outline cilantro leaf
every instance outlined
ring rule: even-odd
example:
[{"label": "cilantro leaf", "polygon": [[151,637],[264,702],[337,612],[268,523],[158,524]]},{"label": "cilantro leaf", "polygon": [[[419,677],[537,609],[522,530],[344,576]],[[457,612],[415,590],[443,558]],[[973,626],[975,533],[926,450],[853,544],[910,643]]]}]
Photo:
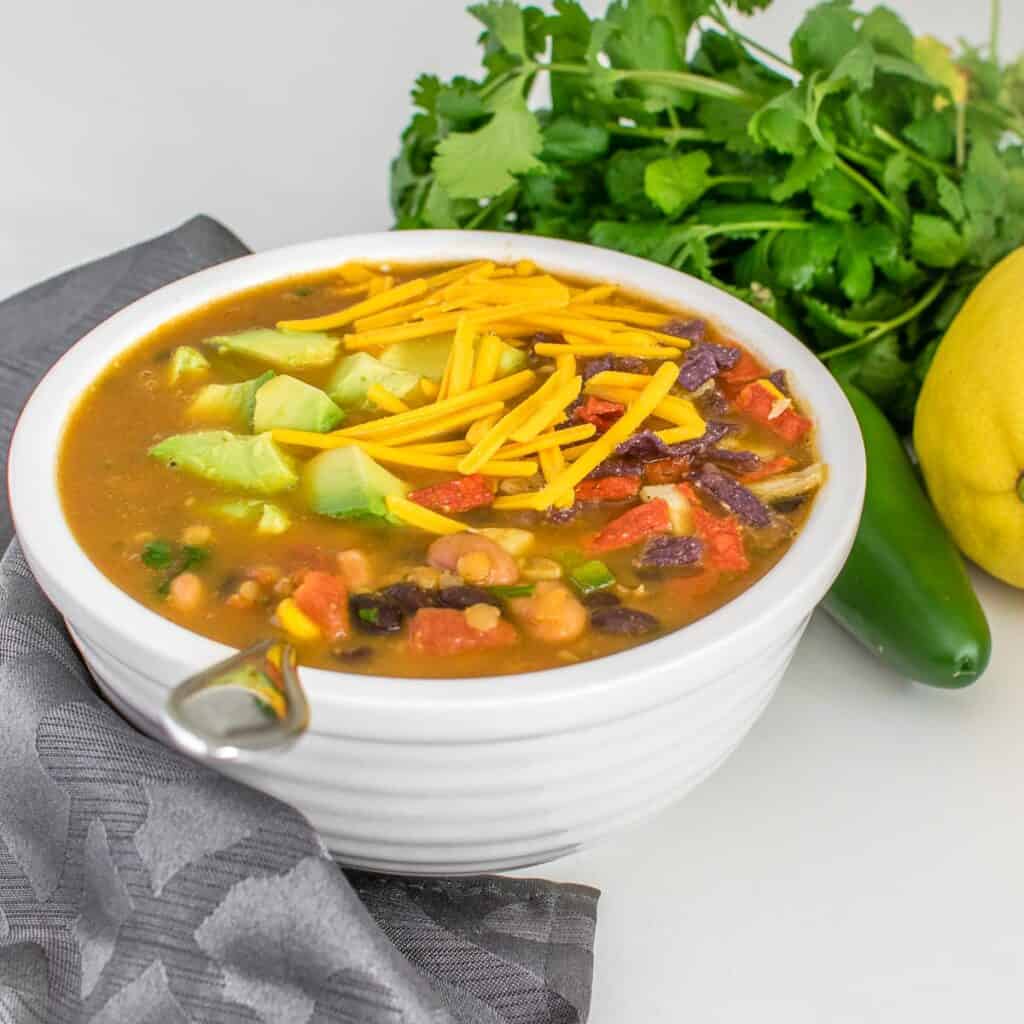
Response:
[{"label": "cilantro leaf", "polygon": [[807,99],[807,87],[803,84],[778,95],[768,102],[749,119],[748,130],[750,137],[759,144],[782,153],[796,155],[804,153],[813,141],[806,121]]},{"label": "cilantro leaf", "polygon": [[494,112],[487,124],[472,132],[454,132],[438,144],[432,167],[436,179],[451,198],[477,199],[497,195],[515,183],[515,176],[542,167],[537,157],[542,148],[541,130],[536,118],[528,109],[517,80],[497,93],[491,105]]},{"label": "cilantro leaf", "polygon": [[827,0],[808,11],[791,41],[791,51],[794,65],[806,75],[816,71],[831,72],[840,62],[846,54],[857,46],[858,38],[856,27],[857,16],[850,6],[850,0]]},{"label": "cilantro leaf", "polygon": [[807,189],[823,174],[834,167],[835,160],[834,155],[820,148],[814,148],[805,154],[794,158],[783,180],[772,189],[771,198],[777,202],[784,202]]},{"label": "cilantro leaf", "polygon": [[959,189],[951,180],[944,175],[938,175],[937,180],[938,203],[952,220],[959,223],[966,217],[966,209]]},{"label": "cilantro leaf", "polygon": [[607,151],[610,139],[607,129],[601,124],[566,115],[558,117],[546,124],[543,130],[543,147],[542,156],[545,161],[554,161],[564,163],[581,163],[598,159]]},{"label": "cilantro leaf", "polygon": [[467,11],[485,26],[484,40],[488,47],[500,48],[513,57],[527,59],[525,24],[522,10],[514,0],[489,0],[489,2],[471,5]]},{"label": "cilantro leaf", "polygon": [[644,176],[644,187],[647,197],[667,216],[674,217],[698,200],[712,184],[708,172],[711,166],[711,159],[706,152],[698,150],[685,155],[662,158],[646,165]]},{"label": "cilantro leaf", "polygon": [[827,274],[837,255],[842,237],[840,230],[833,226],[824,224],[805,231],[786,231],[777,237],[771,249],[771,259],[775,269],[775,280],[785,288],[801,292],[811,289],[817,281]]},{"label": "cilantro leaf", "polygon": [[912,250],[916,259],[926,266],[944,269],[954,267],[963,257],[965,250],[964,240],[956,228],[950,221],[938,216],[926,214],[916,214],[913,219],[912,228]]},{"label": "cilantro leaf", "polygon": [[143,564],[152,569],[163,569],[169,566],[173,558],[173,545],[165,540],[154,540],[145,544],[142,550],[141,557]]},{"label": "cilantro leaf", "polygon": [[914,35],[900,16],[886,6],[878,6],[868,13],[861,22],[860,33],[861,38],[871,43],[875,50],[889,53],[912,61],[914,54]]}]

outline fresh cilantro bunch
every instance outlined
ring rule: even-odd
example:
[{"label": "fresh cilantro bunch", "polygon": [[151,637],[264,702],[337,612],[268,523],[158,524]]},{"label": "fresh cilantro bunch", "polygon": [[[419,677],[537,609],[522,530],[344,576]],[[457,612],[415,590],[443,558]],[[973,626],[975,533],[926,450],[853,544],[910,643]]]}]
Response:
[{"label": "fresh cilantro bunch", "polygon": [[[901,19],[885,6],[859,13],[848,0],[827,0],[810,9],[791,40],[789,59],[771,53],[730,25],[726,8],[749,14],[772,0],[614,0],[602,18],[590,18],[576,0],[554,0],[554,14],[507,0],[491,0],[468,9],[482,25],[483,76],[478,80],[421,75],[412,94],[416,110],[391,169],[391,197],[398,228],[454,227],[520,231],[586,241],[660,261],[732,291],[790,328],[845,378],[852,379],[876,398],[900,426],[906,423],[935,346],[970,291],[989,267],[1024,241],[1024,61],[1004,69],[997,60],[998,0],[993,0],[993,38],[985,52],[965,47],[957,54],[931,37],[915,38]],[[550,83],[550,107],[536,108],[529,102],[542,75]]]}]

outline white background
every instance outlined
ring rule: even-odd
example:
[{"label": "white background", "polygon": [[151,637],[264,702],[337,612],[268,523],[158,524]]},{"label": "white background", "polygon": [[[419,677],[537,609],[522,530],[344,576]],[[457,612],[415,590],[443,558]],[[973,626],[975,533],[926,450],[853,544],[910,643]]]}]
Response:
[{"label": "white background", "polygon": [[[1020,1022],[1024,1013],[1024,684],[1020,593],[979,577],[996,640],[996,658],[983,683],[964,693],[943,693],[909,685],[879,667],[819,613],[776,700],[744,746],[719,773],[675,809],[591,852],[543,869],[545,874],[602,888],[592,1023],[597,1024],[814,1024]],[[244,0],[182,0],[160,5],[120,0],[39,0],[4,4],[0,96],[0,296],[205,212],[222,219],[254,248],[388,226],[386,167],[409,115],[408,89],[418,71],[477,72],[476,28],[458,0]],[[988,3],[891,0],[919,32],[985,41]],[[758,38],[782,49],[806,3],[779,0],[754,28]],[[1024,19],[1019,0],[1006,0],[1005,52],[1024,50]]]}]

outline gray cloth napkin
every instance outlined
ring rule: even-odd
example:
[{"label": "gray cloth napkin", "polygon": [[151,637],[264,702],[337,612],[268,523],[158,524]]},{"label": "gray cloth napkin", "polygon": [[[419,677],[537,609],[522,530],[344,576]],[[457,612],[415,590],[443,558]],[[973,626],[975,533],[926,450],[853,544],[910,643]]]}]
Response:
[{"label": "gray cloth napkin", "polygon": [[[293,809],[191,761],[136,732],[97,696],[55,609],[44,599],[14,540],[0,563],[0,977],[0,1021],[4,1024],[236,1024],[573,1024],[587,1019],[598,892],[589,888],[530,879],[413,880],[342,872],[309,824]],[[0,304],[0,453],[4,460],[16,415],[37,379],[72,342],[130,301],[183,275],[247,252],[241,241],[211,219],[199,216],[173,232],[48,281]],[[11,522],[4,502],[0,544],[9,541]]]}]

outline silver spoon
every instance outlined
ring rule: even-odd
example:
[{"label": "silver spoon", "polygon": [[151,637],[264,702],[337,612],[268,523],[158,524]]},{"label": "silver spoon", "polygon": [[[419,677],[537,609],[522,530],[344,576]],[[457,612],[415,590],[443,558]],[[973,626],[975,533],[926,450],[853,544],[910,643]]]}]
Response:
[{"label": "silver spoon", "polygon": [[181,682],[169,695],[164,710],[164,723],[173,740],[189,754],[207,759],[243,761],[288,749],[308,727],[309,706],[298,675],[296,652],[290,644],[267,639]]}]

